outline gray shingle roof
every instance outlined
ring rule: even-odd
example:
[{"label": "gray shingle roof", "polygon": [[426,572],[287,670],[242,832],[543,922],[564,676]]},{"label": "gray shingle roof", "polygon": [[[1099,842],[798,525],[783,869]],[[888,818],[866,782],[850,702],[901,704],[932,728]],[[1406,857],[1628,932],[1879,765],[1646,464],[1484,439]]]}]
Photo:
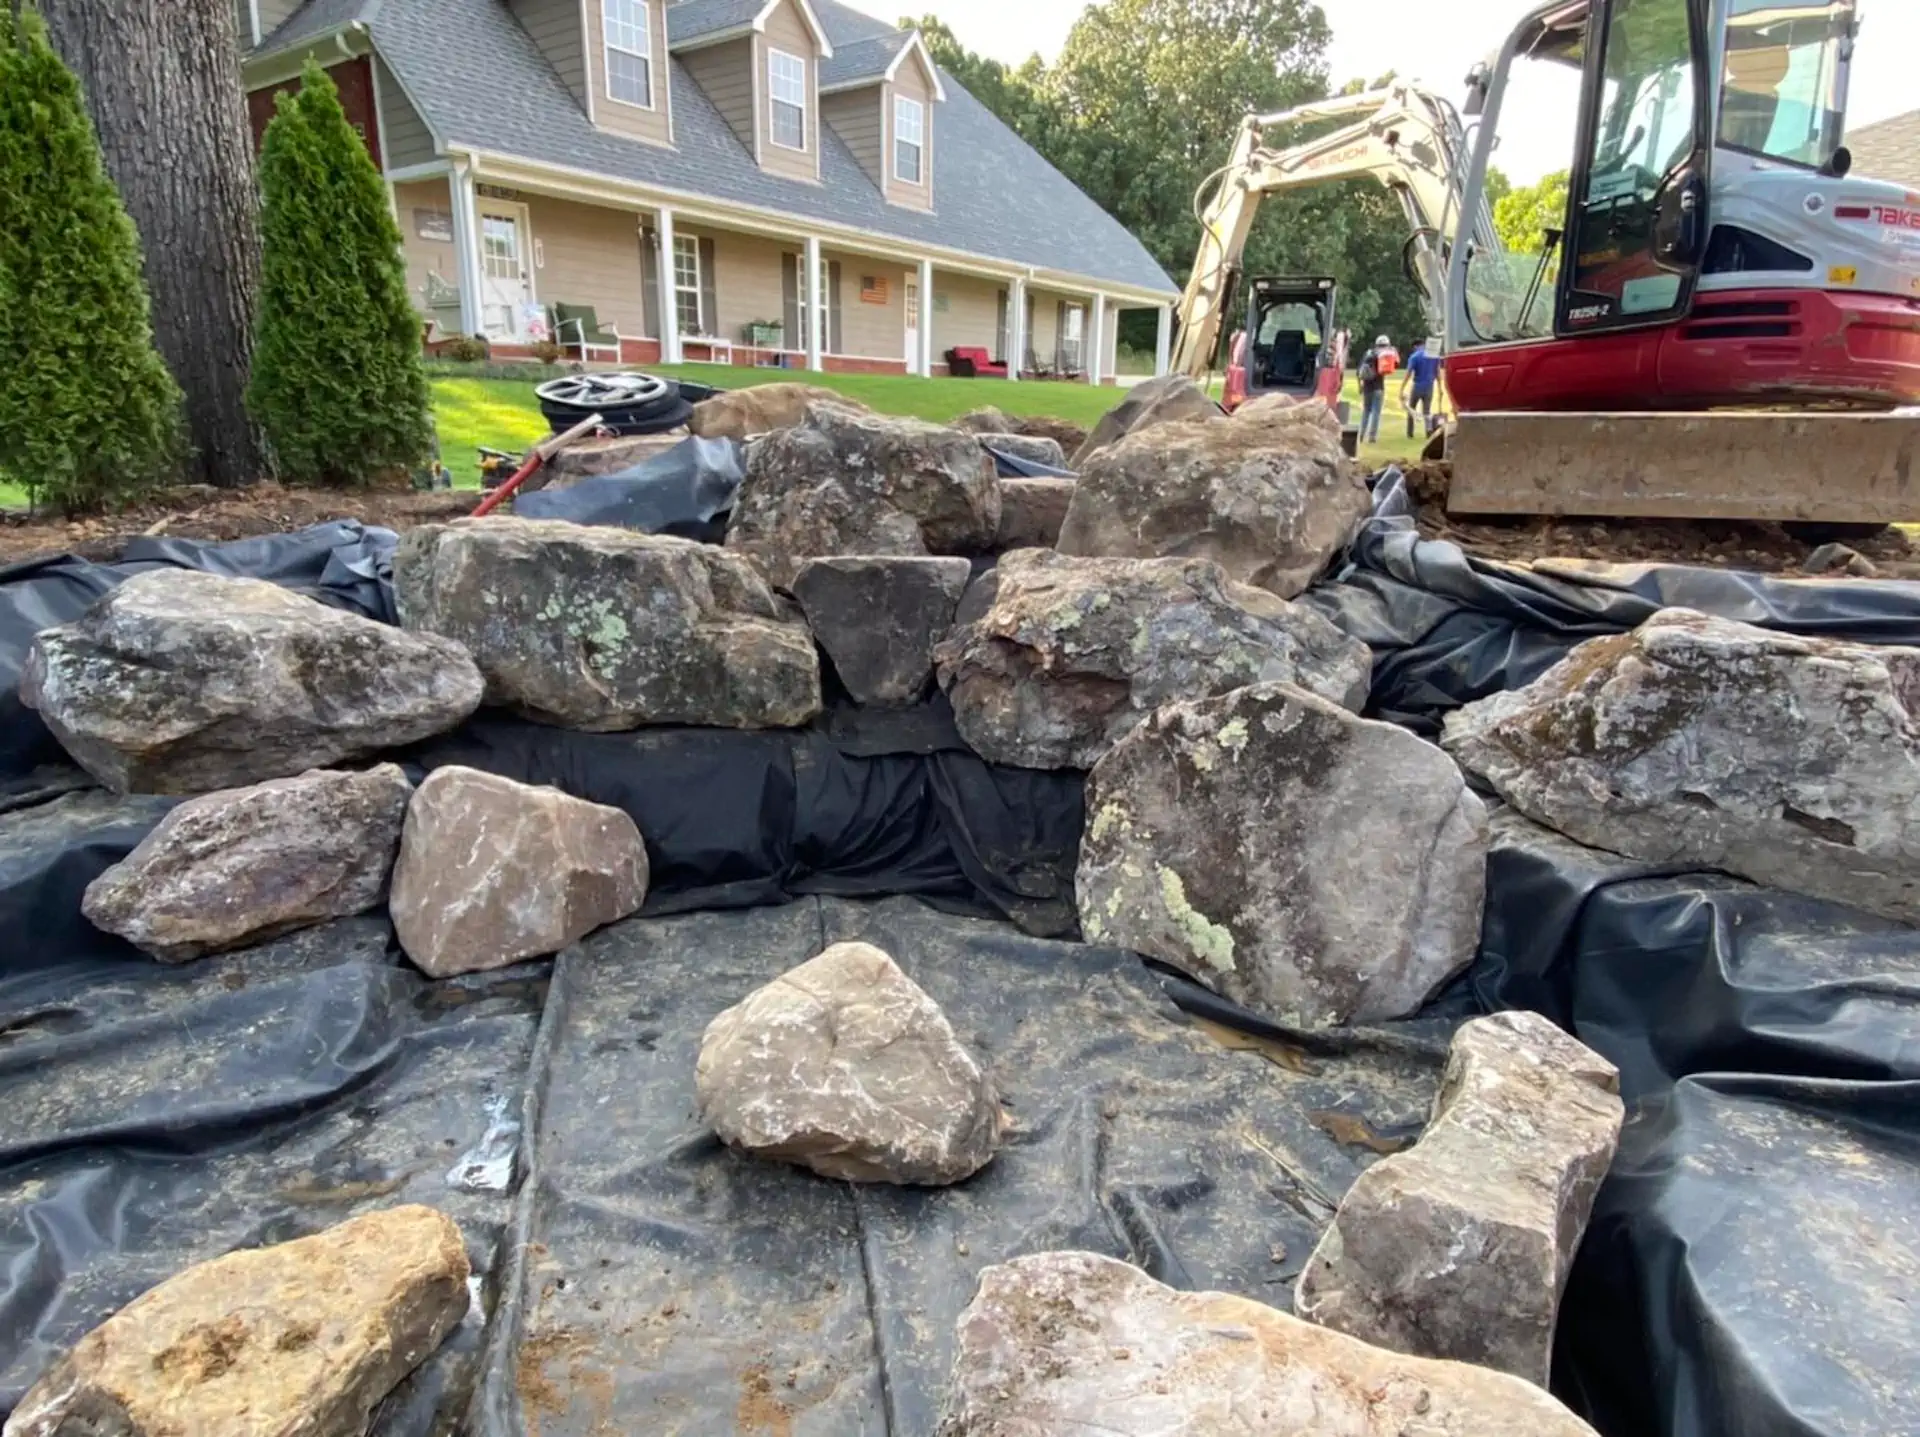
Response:
[{"label": "gray shingle roof", "polygon": [[376,7],[380,0],[309,0],[269,35],[263,37],[260,45],[251,53],[264,56],[328,34],[356,20],[365,20],[368,12]]},{"label": "gray shingle roof", "polygon": [[853,41],[843,45],[836,44],[834,54],[819,64],[819,84],[823,90],[856,82],[882,78],[910,37],[909,32],[900,31],[867,39]]},{"label": "gray shingle roof", "polygon": [[[831,127],[823,127],[822,184],[789,179],[763,171],[678,60],[670,61],[675,148],[651,145],[596,130],[501,0],[380,0],[368,23],[375,43],[439,140],[452,148],[471,147],[793,216],[799,230],[808,219],[855,227],[893,238],[1164,293],[1177,289],[1140,242],[1007,128],[952,78],[942,74],[948,98],[935,113],[933,172],[936,210],[929,214],[889,204]],[[892,27],[827,0],[814,0],[814,10],[836,48],[897,33]],[[691,0],[703,9],[722,0]]]},{"label": "gray shingle roof", "polygon": [[766,0],[680,0],[680,3],[670,3],[666,12],[669,45],[673,46],[714,34],[740,28],[750,24],[765,6]]},{"label": "gray shingle roof", "polygon": [[1854,157],[1854,174],[1920,188],[1920,110],[1905,115],[1852,130],[1847,137],[1847,144]]}]

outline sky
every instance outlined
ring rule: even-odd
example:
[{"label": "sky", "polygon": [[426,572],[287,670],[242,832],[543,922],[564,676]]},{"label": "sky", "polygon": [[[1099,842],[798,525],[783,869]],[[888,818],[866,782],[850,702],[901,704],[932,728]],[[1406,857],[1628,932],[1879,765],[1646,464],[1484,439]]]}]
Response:
[{"label": "sky", "polygon": [[[1458,104],[1470,65],[1492,53],[1530,6],[1528,0],[1321,0],[1334,32],[1329,62],[1335,85],[1392,71],[1420,80]],[[842,0],[855,8],[888,20],[930,12],[940,17],[969,48],[1016,65],[1036,50],[1050,61],[1058,52],[1086,0]],[[1862,35],[1853,70],[1850,123],[1862,126],[1916,108],[1911,69],[1900,58],[1920,55],[1920,4],[1913,0],[1861,0]],[[1554,67],[1539,66],[1533,75],[1517,75],[1501,123],[1502,141],[1496,161],[1515,181],[1526,184],[1571,161],[1572,112],[1578,96]]]}]

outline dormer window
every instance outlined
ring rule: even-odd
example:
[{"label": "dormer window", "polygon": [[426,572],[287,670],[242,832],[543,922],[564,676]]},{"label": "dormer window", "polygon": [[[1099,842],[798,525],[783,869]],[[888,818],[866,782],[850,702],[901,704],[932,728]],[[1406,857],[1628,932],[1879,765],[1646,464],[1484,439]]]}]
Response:
[{"label": "dormer window", "polygon": [[607,93],[614,101],[651,109],[650,17],[648,0],[602,0],[603,28]]},{"label": "dormer window", "polygon": [[771,47],[768,52],[770,111],[769,135],[773,143],[788,149],[802,150],[806,148],[807,74],[803,58]]},{"label": "dormer window", "polygon": [[894,177],[901,182],[918,185],[923,181],[924,120],[925,116],[924,106],[919,100],[896,96],[894,103]]}]

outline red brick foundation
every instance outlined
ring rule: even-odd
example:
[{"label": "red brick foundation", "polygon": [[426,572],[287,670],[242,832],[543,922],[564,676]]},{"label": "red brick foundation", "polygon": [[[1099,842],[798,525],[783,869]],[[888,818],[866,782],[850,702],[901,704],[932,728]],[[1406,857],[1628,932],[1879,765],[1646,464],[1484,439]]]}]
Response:
[{"label": "red brick foundation", "polygon": [[827,355],[823,357],[823,366],[826,372],[856,374],[887,375],[903,375],[908,372],[905,360],[895,361]]}]

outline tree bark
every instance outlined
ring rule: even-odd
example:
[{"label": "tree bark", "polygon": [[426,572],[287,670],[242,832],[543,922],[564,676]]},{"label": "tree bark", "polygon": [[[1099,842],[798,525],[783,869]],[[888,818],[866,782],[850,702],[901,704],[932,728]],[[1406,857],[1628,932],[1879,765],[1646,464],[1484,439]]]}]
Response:
[{"label": "tree bark", "polygon": [[185,395],[185,412],[192,445],[188,478],[223,486],[245,485],[264,472],[258,435],[246,412],[260,262],[253,150],[240,74],[234,0],[38,0],[55,48],[80,79],[108,170],[141,237],[156,343]]}]

